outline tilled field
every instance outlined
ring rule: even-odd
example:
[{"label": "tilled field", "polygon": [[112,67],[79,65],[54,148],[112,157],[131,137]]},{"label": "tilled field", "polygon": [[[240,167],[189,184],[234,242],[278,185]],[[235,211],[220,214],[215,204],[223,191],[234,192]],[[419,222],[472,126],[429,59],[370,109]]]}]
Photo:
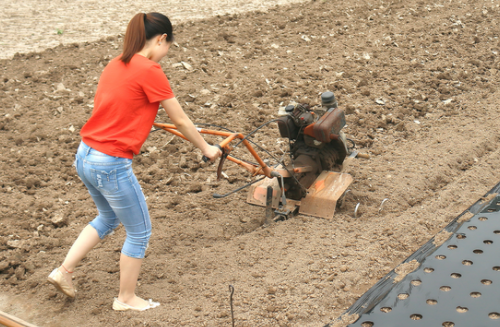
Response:
[{"label": "tilled field", "polygon": [[[102,67],[120,52],[121,39],[113,36],[98,42],[61,46],[38,53],[17,55],[11,60],[3,60],[0,75],[0,144],[2,153],[0,165],[0,282],[3,296],[0,309],[41,326],[152,326],[230,326],[229,285],[235,285],[234,304],[236,326],[322,326],[338,316],[362,294],[499,181],[498,80],[500,66],[499,7],[492,1],[411,1],[386,3],[379,1],[315,1],[261,12],[217,17],[175,26],[178,47],[173,47],[162,65],[181,103],[194,122],[215,124],[247,133],[276,116],[279,106],[294,101],[318,105],[320,92],[332,90],[348,115],[346,133],[370,159],[356,159],[346,168],[356,179],[333,220],[300,216],[262,228],[263,209],[245,204],[245,191],[224,199],[212,199],[213,192],[223,193],[246,183],[251,177],[228,162],[225,171],[229,178],[216,182],[214,165],[200,164],[201,154],[192,146],[161,131],[151,134],[140,155],[134,159],[135,171],[146,194],[153,222],[153,237],[143,266],[138,294],[162,302],[161,308],[141,313],[115,313],[110,306],[118,291],[118,259],[125,232],[121,227],[91,252],[74,274],[78,292],[75,301],[67,300],[46,283],[46,276],[59,264],[79,232],[96,214],[95,206],[71,165],[80,140],[78,132],[91,113],[94,93]],[[255,135],[254,140],[278,156],[287,149],[273,123]],[[359,218],[353,218],[354,207],[360,202]],[[166,114],[161,111],[157,121],[168,122]]]}]

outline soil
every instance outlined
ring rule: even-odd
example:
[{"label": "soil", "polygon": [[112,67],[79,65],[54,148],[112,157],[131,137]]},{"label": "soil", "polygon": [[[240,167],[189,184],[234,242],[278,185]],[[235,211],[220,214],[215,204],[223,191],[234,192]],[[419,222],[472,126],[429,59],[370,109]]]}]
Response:
[{"label": "soil", "polygon": [[130,1],[108,0],[104,1],[88,0],[59,1],[49,0],[30,0],[19,2],[1,0],[0,25],[0,59],[11,58],[16,53],[25,53],[35,51],[41,51],[62,44],[81,42],[95,41],[108,36],[116,36],[125,32],[129,19],[139,12],[161,12],[167,14],[175,26],[183,21],[210,17],[218,15],[238,13],[248,11],[264,10],[273,6],[301,2],[305,0],[223,0],[174,1],[170,0],[155,1],[151,0]]},{"label": "soil", "polygon": [[[235,326],[321,326],[335,319],[380,279],[494,186],[500,180],[499,117],[499,7],[490,1],[397,0],[392,2],[351,0],[342,2],[314,1],[257,12],[219,16],[176,25],[177,45],[161,63],[185,110],[194,122],[216,124],[245,133],[276,117],[279,107],[293,101],[318,105],[320,92],[332,90],[347,115],[345,132],[370,159],[354,159],[346,169],[354,176],[354,181],[332,220],[300,215],[267,227],[261,226],[265,209],[245,203],[246,191],[218,200],[211,194],[228,192],[252,179],[245,171],[227,162],[225,167],[226,179],[215,181],[216,165],[201,163],[201,154],[189,144],[162,131],[151,133],[140,155],[134,158],[134,169],[146,194],[153,225],[153,234],[141,274],[138,295],[162,302],[159,308],[141,313],[115,313],[110,306],[118,291],[118,258],[125,231],[120,227],[87,255],[75,272],[76,300],[68,300],[45,281],[49,273],[60,263],[80,231],[96,214],[95,206],[72,166],[81,128],[91,113],[96,85],[103,67],[120,52],[121,36],[113,36],[99,41],[62,45],[37,53],[18,54],[0,64],[0,144],[2,153],[0,164],[0,282],[2,291],[1,310],[41,326],[145,326],[231,326],[229,284],[234,286],[233,302]],[[288,148],[272,123],[255,134],[254,140],[278,157]],[[156,121],[169,122],[162,110]]]}]

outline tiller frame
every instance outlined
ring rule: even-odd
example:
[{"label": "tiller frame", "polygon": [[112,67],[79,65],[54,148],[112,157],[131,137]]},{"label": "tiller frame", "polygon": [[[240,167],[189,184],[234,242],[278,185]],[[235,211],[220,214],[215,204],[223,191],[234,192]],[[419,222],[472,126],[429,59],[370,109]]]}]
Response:
[{"label": "tiller frame", "polygon": [[[225,139],[217,145],[223,153],[220,159],[217,171],[217,181],[222,177],[222,168],[226,159],[235,163],[250,172],[252,177],[259,176],[263,177],[223,195],[215,193],[213,198],[220,198],[225,197],[251,185],[253,186],[247,197],[248,203],[266,207],[265,224],[270,223],[274,220],[281,220],[289,218],[298,211],[303,214],[325,218],[333,218],[336,204],[339,199],[353,180],[350,174],[328,171],[322,171],[313,184],[307,189],[305,198],[299,201],[285,198],[284,178],[295,178],[295,174],[313,171],[313,167],[306,164],[299,167],[287,168],[280,164],[275,167],[268,166],[255,150],[248,139],[249,135],[245,136],[241,133],[214,130],[196,127],[199,133],[209,135],[225,137]],[[241,160],[230,155],[232,149],[229,144],[235,140],[240,140],[250,153],[257,163]],[[189,141],[177,128],[174,124],[156,123],[153,126]],[[204,155],[203,161],[209,161]],[[277,179],[281,181],[280,185]]]}]

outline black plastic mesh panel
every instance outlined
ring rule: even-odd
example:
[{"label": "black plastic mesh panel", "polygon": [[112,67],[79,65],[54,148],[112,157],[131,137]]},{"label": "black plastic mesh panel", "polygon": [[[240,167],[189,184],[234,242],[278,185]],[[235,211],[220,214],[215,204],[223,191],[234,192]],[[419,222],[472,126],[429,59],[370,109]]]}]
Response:
[{"label": "black plastic mesh panel", "polygon": [[[344,315],[356,313],[360,315],[359,319],[348,327],[434,326],[459,327],[500,326],[500,198],[497,194],[500,184],[487,194],[491,200],[485,203],[479,201],[452,222],[445,229],[454,233],[439,247],[432,246],[433,239],[412,255],[405,262],[415,259],[421,263],[419,268],[409,274],[399,283],[392,282],[395,275],[394,270],[360,298]],[[466,213],[475,215],[460,225],[457,220]]]}]

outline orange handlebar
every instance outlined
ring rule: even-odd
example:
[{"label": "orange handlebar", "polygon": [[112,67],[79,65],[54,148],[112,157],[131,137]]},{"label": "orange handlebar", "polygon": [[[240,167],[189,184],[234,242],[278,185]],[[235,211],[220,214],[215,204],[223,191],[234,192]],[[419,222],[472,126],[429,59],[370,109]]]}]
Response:
[{"label": "orange handlebar", "polygon": [[[223,141],[219,143],[219,146],[229,152],[229,143],[235,139],[239,139],[243,140],[242,142],[256,160],[260,166],[256,166],[251,164],[247,162],[244,162],[231,156],[227,156],[227,159],[235,163],[244,168],[254,175],[263,175],[267,177],[272,178],[271,174],[273,170],[264,163],[264,162],[253,148],[248,140],[246,140],[244,135],[240,133],[236,133],[219,131],[197,128],[200,134],[204,134],[218,136],[222,136],[226,138]],[[153,126],[157,127],[182,138],[189,141],[182,133],[178,131],[176,126],[174,124],[170,124],[154,123]]]}]

